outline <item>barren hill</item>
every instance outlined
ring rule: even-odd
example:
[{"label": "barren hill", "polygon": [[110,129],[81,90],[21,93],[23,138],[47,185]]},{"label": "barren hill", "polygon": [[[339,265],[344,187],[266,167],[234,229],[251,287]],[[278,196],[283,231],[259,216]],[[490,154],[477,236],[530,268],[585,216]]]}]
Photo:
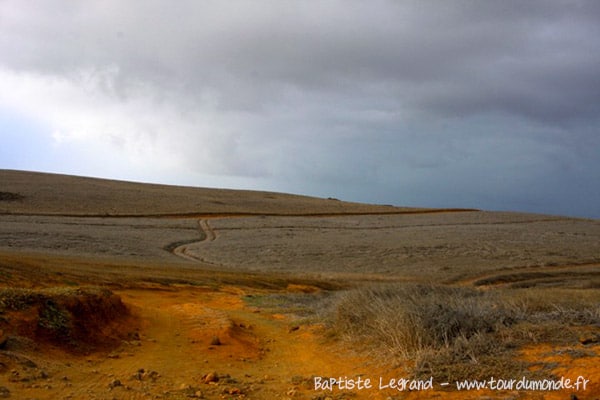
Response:
[{"label": "barren hill", "polygon": [[213,214],[279,214],[283,215],[306,214],[337,214],[390,213],[421,210],[414,208],[406,208],[345,202],[337,200],[270,192],[242,190],[214,189],[138,183],[64,175],[10,170],[0,170],[0,213],[5,214],[90,216],[143,216]]}]

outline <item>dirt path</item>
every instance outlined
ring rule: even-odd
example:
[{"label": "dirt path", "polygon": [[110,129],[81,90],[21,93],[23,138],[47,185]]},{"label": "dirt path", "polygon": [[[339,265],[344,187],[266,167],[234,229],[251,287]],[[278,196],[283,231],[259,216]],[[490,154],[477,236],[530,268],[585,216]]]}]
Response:
[{"label": "dirt path", "polygon": [[[311,376],[356,376],[358,370],[368,374],[372,369],[366,359],[354,356],[352,352],[325,341],[319,332],[320,327],[308,324],[300,324],[289,316],[275,314],[247,304],[244,299],[249,293],[234,287],[217,289],[181,287],[170,290],[125,290],[118,293],[141,319],[142,325],[134,336],[109,354],[96,354],[84,358],[55,353],[29,354],[37,368],[24,368],[18,371],[20,379],[0,383],[9,390],[13,398],[61,399],[139,399],[158,398],[169,399],[202,398],[212,399],[233,398],[273,399],[286,398],[311,398],[316,394]],[[219,377],[218,381],[207,382],[206,375],[213,373]],[[365,398],[380,398],[377,393],[369,393]]]},{"label": "dirt path", "polygon": [[201,233],[202,239],[195,241],[190,241],[180,245],[172,249],[173,254],[188,260],[198,262],[198,261],[202,262],[206,264],[213,264],[206,261],[199,256],[191,254],[188,250],[189,245],[197,245],[204,242],[210,242],[215,241],[217,237],[216,233],[213,229],[209,223],[207,218],[202,218],[197,221],[198,225],[198,228]]}]

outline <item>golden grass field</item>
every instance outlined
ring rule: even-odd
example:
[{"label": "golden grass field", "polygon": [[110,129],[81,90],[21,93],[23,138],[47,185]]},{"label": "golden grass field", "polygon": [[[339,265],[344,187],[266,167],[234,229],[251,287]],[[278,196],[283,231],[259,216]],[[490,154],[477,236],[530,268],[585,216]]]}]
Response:
[{"label": "golden grass field", "polygon": [[[410,208],[364,204],[278,193],[165,186],[16,171],[0,170],[0,396],[18,399],[242,399],[418,399],[441,398],[480,399],[600,399],[600,221],[531,214],[471,210]],[[469,379],[487,380],[491,378],[537,382],[584,378],[587,387],[523,390],[514,387],[458,391],[454,382]],[[401,391],[389,382],[397,377],[434,386]],[[332,378],[346,378],[329,391],[314,385]],[[368,378],[374,387],[357,387]]]}]

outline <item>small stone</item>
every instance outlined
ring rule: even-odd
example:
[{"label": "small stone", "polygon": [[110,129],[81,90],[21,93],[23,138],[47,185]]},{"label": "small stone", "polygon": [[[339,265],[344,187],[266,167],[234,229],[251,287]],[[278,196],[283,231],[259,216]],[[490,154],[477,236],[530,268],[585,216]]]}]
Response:
[{"label": "small stone", "polygon": [[114,389],[114,388],[122,386],[122,384],[120,380],[116,379],[112,381],[109,384],[109,389]]},{"label": "small stone", "polygon": [[215,383],[219,381],[219,377],[217,373],[215,372],[211,372],[213,373],[209,373],[202,378],[204,383],[208,384],[211,383]]},{"label": "small stone", "polygon": [[218,346],[222,345],[222,343],[219,338],[218,336],[213,336],[211,340],[210,345],[214,346]]},{"label": "small stone", "polygon": [[160,374],[158,372],[154,371],[147,371],[141,375],[141,379],[140,380],[146,379],[150,379],[153,383],[154,382],[160,377]]},{"label": "small stone", "polygon": [[228,390],[227,389],[227,394],[232,395],[237,395],[242,394],[242,393],[241,389],[235,387]]},{"label": "small stone", "polygon": [[8,398],[11,396],[10,391],[9,389],[3,386],[0,386],[0,398]]}]

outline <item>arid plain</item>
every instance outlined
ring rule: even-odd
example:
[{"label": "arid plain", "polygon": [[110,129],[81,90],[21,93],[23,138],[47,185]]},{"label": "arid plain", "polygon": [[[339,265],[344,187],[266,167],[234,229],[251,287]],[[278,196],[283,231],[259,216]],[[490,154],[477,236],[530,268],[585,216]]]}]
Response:
[{"label": "arid plain", "polygon": [[[16,171],[0,170],[0,396],[21,399],[185,399],[189,398],[306,399],[399,399],[410,398],[595,399],[600,397],[600,221],[531,214],[454,209],[426,209],[362,204],[278,193],[165,186]],[[556,389],[516,387],[520,378],[529,382],[562,382]],[[486,389],[457,390],[455,382],[476,379],[489,385]],[[415,384],[412,391],[389,383],[392,378]],[[490,388],[491,378],[516,383]],[[314,382],[331,382],[329,378],[338,378],[331,391]],[[578,377],[586,381],[585,387],[565,385],[565,378],[577,383]],[[358,385],[370,378],[372,387]]]}]

